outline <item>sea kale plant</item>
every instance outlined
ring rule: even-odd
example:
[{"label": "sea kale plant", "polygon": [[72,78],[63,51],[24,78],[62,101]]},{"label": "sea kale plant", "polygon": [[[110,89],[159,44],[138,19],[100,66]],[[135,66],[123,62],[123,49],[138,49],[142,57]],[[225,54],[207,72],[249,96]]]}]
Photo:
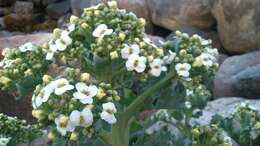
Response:
[{"label": "sea kale plant", "polygon": [[15,117],[11,117],[3,114],[0,114],[0,145],[3,146],[12,146],[23,143],[29,143],[33,141],[36,138],[42,135],[42,131],[40,131],[37,127],[33,125],[29,125],[25,120],[21,120]]},{"label": "sea kale plant", "polygon": [[[38,119],[39,126],[49,130],[48,138],[56,145],[104,145],[119,146],[138,145],[140,132],[145,131],[145,122],[139,121],[138,116],[141,111],[156,109],[173,109],[174,118],[184,131],[188,134],[191,128],[188,124],[190,118],[199,114],[199,109],[203,108],[210,94],[208,89],[210,80],[215,73],[218,67],[217,59],[218,51],[212,48],[211,41],[202,39],[199,35],[190,36],[184,33],[177,31],[173,41],[154,43],[144,32],[145,20],[126,10],[118,9],[116,1],[111,1],[89,8],[85,8],[81,17],[71,16],[67,29],[55,29],[53,33],[54,38],[49,42],[37,47],[29,44],[14,50],[9,49],[5,50],[1,72],[1,88],[6,89],[26,89],[35,88],[32,98],[33,116]],[[51,65],[53,70],[64,69],[57,75],[48,74],[47,70]],[[32,83],[29,88],[24,87],[28,82]]]}]

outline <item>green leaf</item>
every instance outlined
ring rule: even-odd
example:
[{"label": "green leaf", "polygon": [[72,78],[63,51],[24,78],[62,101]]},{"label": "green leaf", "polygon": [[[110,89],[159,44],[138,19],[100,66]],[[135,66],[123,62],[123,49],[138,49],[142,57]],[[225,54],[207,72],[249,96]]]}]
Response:
[{"label": "green leaf", "polygon": [[155,108],[160,109],[181,109],[185,108],[184,104],[186,95],[186,89],[184,85],[179,81],[178,80],[175,84],[171,84],[168,88],[163,89],[161,92],[161,94],[157,100],[155,104]]}]

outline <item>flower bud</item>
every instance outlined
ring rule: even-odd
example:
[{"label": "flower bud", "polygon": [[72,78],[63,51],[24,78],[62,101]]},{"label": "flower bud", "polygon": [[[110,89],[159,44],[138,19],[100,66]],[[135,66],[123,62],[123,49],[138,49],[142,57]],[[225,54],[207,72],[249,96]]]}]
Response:
[{"label": "flower bud", "polygon": [[3,48],[2,55],[3,56],[4,56],[9,52],[12,50],[9,48],[5,48],[4,50]]},{"label": "flower bud", "polygon": [[44,75],[42,79],[44,83],[50,83],[52,81],[52,77],[48,75]]},{"label": "flower bud", "polygon": [[20,58],[16,58],[15,61],[16,64],[21,64],[22,63],[22,59]]},{"label": "flower bud", "polygon": [[135,43],[136,42],[140,42],[140,39],[138,38],[134,38]]},{"label": "flower bud", "polygon": [[77,141],[79,138],[79,134],[75,132],[72,132],[70,136],[70,140],[73,141]]},{"label": "flower bud", "polygon": [[146,24],[146,22],[144,18],[139,18],[139,23],[141,27],[144,27]]},{"label": "flower bud", "polygon": [[81,24],[81,27],[85,29],[89,27],[89,25],[88,24],[84,22],[84,23]]},{"label": "flower bud", "polygon": [[95,10],[94,13],[95,16],[100,16],[101,12],[99,10]]},{"label": "flower bud", "polygon": [[70,23],[75,24],[79,21],[79,18],[77,16],[73,15],[70,17]]},{"label": "flower bud", "polygon": [[118,58],[118,54],[117,51],[114,51],[110,53],[110,58],[113,60],[117,58]]},{"label": "flower bud", "polygon": [[120,31],[119,36],[120,40],[123,41],[124,41],[126,37],[125,33],[121,32]]},{"label": "flower bud", "polygon": [[141,48],[145,48],[146,46],[147,45],[143,42],[140,42],[140,46]]},{"label": "flower bud", "polygon": [[109,1],[108,4],[108,6],[114,9],[118,8],[117,7],[117,2],[115,1]]},{"label": "flower bud", "polygon": [[23,73],[27,76],[29,76],[33,74],[32,70],[30,69],[28,69]]},{"label": "flower bud", "polygon": [[55,141],[56,139],[56,134],[52,131],[48,133],[47,138],[52,141]]},{"label": "flower bud", "polygon": [[255,129],[260,130],[260,122],[257,122],[255,125]]},{"label": "flower bud", "polygon": [[155,58],[151,55],[147,57],[148,62],[151,63],[154,59]]},{"label": "flower bud", "polygon": [[98,94],[96,96],[99,98],[97,99],[102,99],[105,95],[106,97],[106,94],[102,88],[99,88],[98,90]]},{"label": "flower bud", "polygon": [[44,112],[41,110],[33,110],[32,112],[32,116],[36,118],[38,120],[40,120],[44,118]]},{"label": "flower bud", "polygon": [[90,104],[86,106],[87,109],[92,110],[94,107],[94,105],[92,104]]},{"label": "flower bud", "polygon": [[200,134],[199,130],[197,129],[199,128],[196,128],[192,130],[192,134],[196,137],[198,137]]},{"label": "flower bud", "polygon": [[88,73],[82,73],[80,76],[80,81],[84,82],[88,82],[90,79],[90,74]]},{"label": "flower bud", "polygon": [[164,54],[164,53],[163,49],[158,48],[157,50],[156,48],[156,54],[159,56],[163,56]]},{"label": "flower bud", "polygon": [[120,96],[116,96],[113,98],[117,101],[121,101],[119,100],[121,99]]},{"label": "flower bud", "polygon": [[48,43],[44,43],[42,46],[42,48],[48,50],[49,46],[48,47]]},{"label": "flower bud", "polygon": [[228,143],[224,143],[223,146],[232,146]]},{"label": "flower bud", "polygon": [[62,31],[61,29],[57,28],[56,27],[53,31],[53,34],[55,37],[59,37]]},{"label": "flower bud", "polygon": [[175,32],[176,36],[181,36],[182,33],[178,30]]},{"label": "flower bud", "polygon": [[107,101],[112,101],[114,99],[111,97],[107,97]]}]

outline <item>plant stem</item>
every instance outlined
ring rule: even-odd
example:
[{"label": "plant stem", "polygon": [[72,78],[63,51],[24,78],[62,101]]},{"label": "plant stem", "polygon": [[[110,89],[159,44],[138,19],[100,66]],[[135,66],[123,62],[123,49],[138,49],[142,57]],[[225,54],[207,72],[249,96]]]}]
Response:
[{"label": "plant stem", "polygon": [[171,72],[169,73],[161,80],[146,91],[137,97],[132,104],[129,105],[124,113],[126,114],[128,118],[131,118],[142,106],[142,105],[146,99],[147,98],[156,92],[160,89],[166,84],[171,81],[171,80],[174,76],[174,74],[175,73]]}]

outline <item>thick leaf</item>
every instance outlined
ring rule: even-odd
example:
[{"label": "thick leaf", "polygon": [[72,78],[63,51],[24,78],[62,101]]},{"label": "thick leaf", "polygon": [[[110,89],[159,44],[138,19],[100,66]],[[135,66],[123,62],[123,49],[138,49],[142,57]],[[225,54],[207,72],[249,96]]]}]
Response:
[{"label": "thick leaf", "polygon": [[167,88],[160,91],[161,93],[155,104],[155,108],[160,109],[182,109],[186,107],[184,105],[186,93],[186,89],[183,84],[179,81],[178,81],[174,84],[172,84]]}]

